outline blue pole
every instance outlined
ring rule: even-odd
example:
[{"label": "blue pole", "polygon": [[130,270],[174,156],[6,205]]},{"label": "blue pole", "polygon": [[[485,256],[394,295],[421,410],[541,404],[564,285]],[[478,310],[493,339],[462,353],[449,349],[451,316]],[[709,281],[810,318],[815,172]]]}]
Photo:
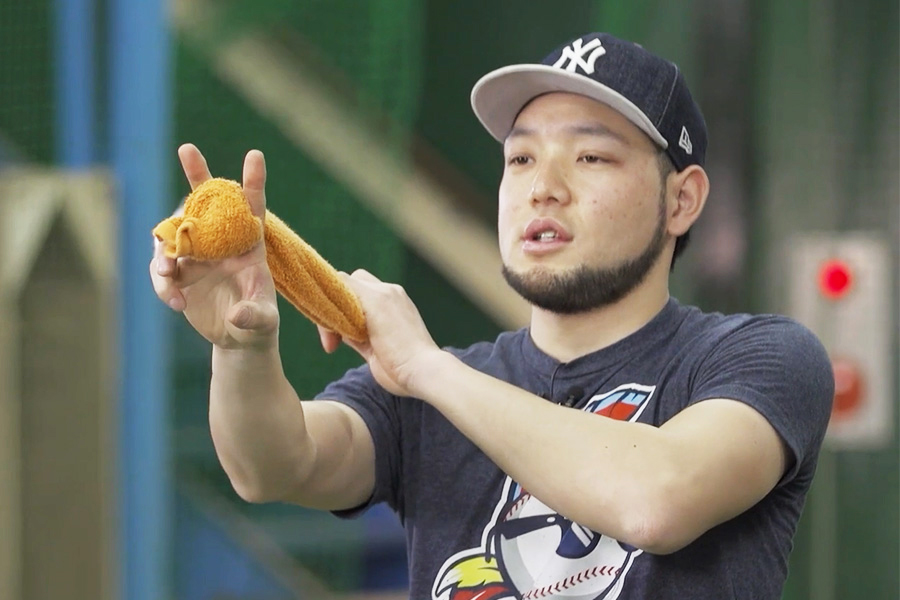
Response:
[{"label": "blue pole", "polygon": [[56,162],[63,166],[77,168],[89,166],[96,159],[95,126],[94,8],[94,0],[56,0],[55,5],[56,44],[55,48],[56,118]]},{"label": "blue pole", "polygon": [[120,599],[125,600],[158,600],[170,597],[172,502],[172,486],[169,459],[169,418],[167,409],[168,371],[168,344],[165,309],[152,292],[147,271],[151,250],[150,229],[163,218],[170,194],[169,175],[171,108],[170,47],[164,0],[109,0],[109,111],[110,159],[117,180],[120,203],[119,250],[121,285],[120,326],[120,507]]}]

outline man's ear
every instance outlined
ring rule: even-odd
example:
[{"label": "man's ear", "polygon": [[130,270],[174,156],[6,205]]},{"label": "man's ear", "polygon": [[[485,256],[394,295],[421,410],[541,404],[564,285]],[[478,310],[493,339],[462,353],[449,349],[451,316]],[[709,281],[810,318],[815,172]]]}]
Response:
[{"label": "man's ear", "polygon": [[668,230],[673,237],[677,237],[687,232],[700,215],[702,211],[709,193],[709,179],[704,169],[698,165],[691,165],[680,172],[672,174],[669,179],[668,209],[669,213]]}]

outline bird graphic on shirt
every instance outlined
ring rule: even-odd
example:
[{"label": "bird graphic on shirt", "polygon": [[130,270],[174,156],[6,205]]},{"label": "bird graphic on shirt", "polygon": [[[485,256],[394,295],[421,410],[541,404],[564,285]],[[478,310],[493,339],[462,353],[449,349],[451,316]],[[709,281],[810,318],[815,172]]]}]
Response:
[{"label": "bird graphic on shirt", "polygon": [[515,598],[515,591],[507,585],[498,567],[496,558],[490,558],[483,554],[478,554],[473,556],[463,557],[449,567],[435,589],[440,596],[449,592],[448,600],[502,600],[508,598]]}]

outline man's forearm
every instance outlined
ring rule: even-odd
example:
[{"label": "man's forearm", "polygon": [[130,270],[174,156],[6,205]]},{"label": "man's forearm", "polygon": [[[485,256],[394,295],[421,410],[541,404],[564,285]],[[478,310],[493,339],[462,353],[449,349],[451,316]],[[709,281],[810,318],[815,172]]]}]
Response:
[{"label": "man's forearm", "polygon": [[307,434],[301,402],[284,375],[278,351],[276,346],[267,349],[233,350],[213,349],[209,415],[211,434],[221,463],[238,494],[246,500],[256,502],[280,499],[306,478],[314,465],[315,457],[312,441]]},{"label": "man's forearm", "polygon": [[551,508],[581,524],[625,542],[642,546],[650,532],[653,510],[645,507],[659,495],[665,473],[675,471],[664,436],[653,426],[605,419],[550,403],[530,393],[467,367],[449,354],[434,354],[425,375],[412,385],[420,397],[439,410],[465,435],[483,450],[501,469]]}]

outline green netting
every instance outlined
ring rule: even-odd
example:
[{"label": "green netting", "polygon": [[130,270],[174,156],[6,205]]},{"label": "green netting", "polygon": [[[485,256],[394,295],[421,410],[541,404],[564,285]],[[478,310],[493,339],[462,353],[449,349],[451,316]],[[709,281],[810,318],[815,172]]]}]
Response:
[{"label": "green netting", "polygon": [[22,159],[50,164],[53,158],[53,127],[54,123],[52,54],[53,50],[52,3],[47,0],[0,0],[0,154],[19,155]]},{"label": "green netting", "polygon": [[264,31],[276,33],[285,30],[302,38],[323,68],[335,69],[340,77],[346,77],[354,83],[353,90],[363,102],[386,114],[393,125],[407,130],[416,118],[420,87],[422,30],[424,9],[421,0],[374,0],[366,2],[351,0],[320,0],[305,2],[271,0],[248,9],[245,3],[236,1],[225,5],[224,13],[219,15],[222,31],[234,35],[249,31]]}]

